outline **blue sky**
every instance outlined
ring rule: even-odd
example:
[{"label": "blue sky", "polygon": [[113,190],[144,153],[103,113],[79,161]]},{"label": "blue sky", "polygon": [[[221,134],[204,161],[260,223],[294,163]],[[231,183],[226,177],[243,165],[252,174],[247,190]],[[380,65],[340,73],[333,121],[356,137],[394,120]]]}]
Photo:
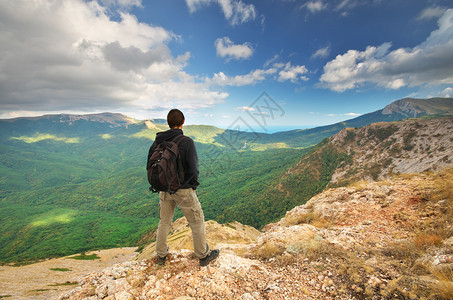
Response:
[{"label": "blue sky", "polygon": [[121,112],[139,119],[164,117],[169,108],[177,107],[184,110],[188,124],[209,124],[227,128],[240,122],[251,127],[271,131],[278,126],[287,129],[330,124],[380,109],[393,101],[406,97],[453,97],[453,1],[437,0],[424,1],[404,0],[311,0],[307,1],[287,0],[152,0],[46,1],[30,0],[0,1],[0,118],[6,118],[54,113],[70,113]]}]

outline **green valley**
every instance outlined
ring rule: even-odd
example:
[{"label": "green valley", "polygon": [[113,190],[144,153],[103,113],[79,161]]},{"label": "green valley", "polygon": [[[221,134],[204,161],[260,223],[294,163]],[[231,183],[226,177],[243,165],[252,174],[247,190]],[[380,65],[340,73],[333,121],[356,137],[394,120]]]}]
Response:
[{"label": "green valley", "polygon": [[[156,228],[158,221],[158,196],[148,191],[145,166],[148,149],[156,132],[167,129],[159,123],[150,129],[141,123],[102,129],[80,132],[76,125],[63,124],[43,135],[45,128],[37,128],[39,134],[23,126],[16,129],[16,136],[6,137],[2,133],[0,183],[2,193],[0,204],[0,262],[30,261],[76,253],[96,249],[135,245],[146,234]],[[200,158],[200,186],[198,193],[208,219],[217,219],[228,208],[237,203],[248,203],[251,196],[259,195],[258,191],[267,187],[273,179],[290,167],[306,150],[289,148],[275,149],[268,147],[268,151],[234,150],[214,141],[214,137],[223,130],[210,126],[187,126],[184,133],[194,138]],[[228,214],[227,218],[234,219],[239,216]],[[100,124],[93,122],[93,128]],[[182,216],[178,210],[176,217]]]},{"label": "green valley", "polygon": [[[145,167],[148,150],[157,132],[167,129],[164,120],[137,121],[120,114],[105,113],[92,115],[52,115],[40,117],[0,120],[0,263],[24,262],[100,249],[148,243],[158,222],[158,195],[149,192]],[[222,222],[236,221],[259,228],[282,217],[290,209],[304,203],[328,185],[336,169],[350,164],[353,153],[348,154],[335,147],[326,139],[346,127],[361,127],[374,122],[393,121],[411,117],[446,117],[453,111],[453,99],[419,100],[403,99],[393,103],[382,110],[332,125],[303,130],[295,130],[271,134],[233,131],[205,125],[184,126],[184,133],[194,139],[199,156],[200,186],[197,192],[207,218]],[[178,209],[174,218],[183,216]]]}]

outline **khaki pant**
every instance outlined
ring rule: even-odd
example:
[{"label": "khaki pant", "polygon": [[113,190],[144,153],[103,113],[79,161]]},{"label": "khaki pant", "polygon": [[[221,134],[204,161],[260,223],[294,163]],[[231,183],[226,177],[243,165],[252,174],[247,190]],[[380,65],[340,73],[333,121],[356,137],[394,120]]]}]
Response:
[{"label": "khaki pant", "polygon": [[206,242],[206,237],[204,221],[204,214],[199,201],[194,190],[191,188],[186,189],[180,189],[174,194],[170,194],[167,192],[159,192],[160,203],[159,201],[160,210],[159,215],[160,219],[157,231],[156,244],[156,252],[158,256],[165,257],[168,253],[167,238],[172,222],[174,214],[175,206],[178,205],[188,222],[192,232],[194,251],[197,258],[204,258],[209,254],[210,250],[208,245]]}]

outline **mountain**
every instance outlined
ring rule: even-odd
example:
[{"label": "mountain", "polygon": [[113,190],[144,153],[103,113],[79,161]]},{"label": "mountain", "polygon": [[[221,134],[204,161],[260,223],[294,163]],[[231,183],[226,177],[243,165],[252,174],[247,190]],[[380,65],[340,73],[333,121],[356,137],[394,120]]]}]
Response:
[{"label": "mountain", "polygon": [[[156,226],[157,220],[155,213],[146,209],[152,202],[146,188],[144,172],[147,150],[151,140],[133,136],[145,128],[144,124],[120,114],[105,113],[93,115],[53,115],[31,118],[22,118],[0,121],[0,225],[2,233],[0,237],[0,261],[4,262],[43,259],[49,257],[62,256],[86,250],[134,245],[144,233]],[[160,129],[148,130],[156,132]]]},{"label": "mountain", "polygon": [[406,98],[393,102],[385,107],[381,112],[382,115],[391,115],[395,120],[401,118],[417,118],[430,115],[439,116],[451,116],[453,113],[451,109],[452,107],[452,98],[437,98],[423,99]]},{"label": "mountain", "polygon": [[259,134],[259,138],[254,139],[264,144],[271,143],[282,143],[290,147],[305,147],[314,145],[322,141],[324,138],[332,136],[344,128],[349,127],[362,127],[372,123],[397,121],[409,118],[432,117],[440,117],[451,116],[453,113],[453,98],[439,98],[421,99],[405,98],[391,103],[384,108],[352,119],[330,125],[317,127],[309,129],[287,131],[270,134]]},{"label": "mountain", "polygon": [[103,113],[99,114],[75,115],[64,114],[52,115],[47,115],[36,117],[25,117],[10,119],[6,119],[0,120],[1,131],[0,132],[0,137],[6,138],[19,135],[34,135],[38,133],[56,134],[60,136],[65,135],[68,137],[77,137],[110,132],[120,127],[126,127],[130,124],[136,124],[138,121],[124,115],[116,113]]},{"label": "mountain", "polygon": [[[453,114],[453,98],[439,98],[421,99],[405,98],[391,103],[383,109],[348,120],[334,124],[307,129],[301,129],[279,132],[272,134],[226,130],[210,126],[186,126],[185,130],[196,132],[191,137],[200,139],[198,128],[203,128],[203,134],[207,134],[208,138],[201,139],[204,142],[208,142],[241,150],[246,142],[254,150],[270,148],[293,147],[305,147],[314,145],[347,127],[362,127],[372,123],[397,121],[409,118],[432,117],[445,117]],[[66,134],[65,138],[78,137],[85,135],[108,134],[112,132],[116,132],[120,129],[129,129],[128,134],[140,134],[153,140],[155,132],[145,132],[145,128],[149,129],[166,130],[166,121],[162,119],[140,121],[118,113],[102,113],[100,114],[74,115],[61,114],[57,115],[47,115],[39,117],[25,117],[0,120],[0,136],[5,138],[17,135],[35,135],[39,133],[52,133],[62,135]]]},{"label": "mountain", "polygon": [[164,267],[157,265],[157,258],[154,253],[143,251],[136,260],[118,264],[100,271],[90,273],[80,279],[78,287],[63,294],[60,299],[112,298],[119,299],[153,299],[163,297],[170,299],[449,299],[453,296],[451,264],[451,248],[453,244],[453,171],[449,170],[438,173],[399,176],[387,181],[364,183],[328,190],[312,198],[305,204],[294,208],[276,223],[267,225],[261,233],[252,231],[238,223],[221,225],[212,221],[206,222],[211,247],[221,249],[219,258],[203,269],[199,267],[198,260],[193,258],[190,242],[178,242],[191,238],[185,220],[180,219],[175,222],[170,238],[171,246],[168,262]]},{"label": "mountain", "polygon": [[[52,115],[41,117],[0,120],[0,193],[0,259],[2,263],[36,260],[67,255],[90,250],[148,243],[153,238],[147,234],[156,228],[158,220],[158,196],[148,191],[145,166],[148,150],[157,132],[167,129],[164,120],[137,121],[120,114],[106,113],[86,116]],[[271,139],[257,139],[253,133],[229,131],[212,126],[194,125],[184,127],[184,133],[194,139],[199,157],[201,185],[197,192],[207,219],[223,223],[236,221],[258,228],[282,217],[286,211],[304,203],[328,186],[338,186],[348,181],[340,172],[352,176],[356,168],[346,169],[358,160],[353,154],[362,155],[358,148],[346,148],[328,139],[311,148],[301,146],[314,144],[306,138],[319,140],[327,133],[342,129],[338,124],[328,130],[324,128],[267,135]],[[425,139],[423,147],[417,146],[412,149],[411,156],[431,145],[433,158],[441,152],[440,145],[446,148],[444,156],[449,153],[448,132],[443,136],[418,137],[408,129],[408,142]],[[448,109],[452,99],[440,99],[431,105],[429,100],[420,100],[416,110],[426,109],[428,117],[437,116]],[[383,143],[397,155],[397,147],[392,147],[393,138],[401,151],[399,159],[406,153],[405,134],[401,127],[401,137],[388,137]],[[362,165],[363,171],[356,173],[373,178],[379,168],[372,166],[375,172],[368,172],[369,165]],[[388,148],[379,148],[380,143],[373,142],[379,151],[369,153],[377,157]],[[374,118],[364,115],[347,124],[359,124],[362,117],[368,122]],[[357,132],[351,144],[360,142],[361,133]],[[375,119],[382,120],[383,113],[375,113]],[[378,140],[384,130],[375,129]],[[403,115],[394,111],[387,116]],[[175,217],[182,217],[181,211],[177,211]],[[303,132],[311,132],[311,136],[303,136]],[[430,126],[423,134],[433,130]],[[366,162],[368,153],[362,154]],[[351,139],[352,133],[345,135]]]},{"label": "mountain", "polygon": [[417,173],[442,169],[453,165],[452,157],[453,153],[452,143],[453,139],[453,118],[441,118],[439,119],[415,119],[396,122],[388,122],[374,123],[361,128],[346,128],[330,138],[319,144],[313,150],[287,171],[283,178],[305,174],[311,170],[318,172],[320,157],[332,151],[346,159],[334,168],[330,183],[342,185],[361,180],[375,180],[388,178],[394,174],[407,173]]},{"label": "mountain", "polygon": [[77,115],[71,114],[59,114],[47,115],[32,117],[23,117],[8,119],[4,119],[0,121],[13,123],[17,121],[30,121],[49,120],[53,122],[66,123],[73,126],[75,122],[82,120],[93,122],[105,123],[115,126],[113,127],[119,126],[130,123],[136,123],[137,121],[125,115],[118,113],[114,113],[104,112],[106,113],[90,114]]},{"label": "mountain", "polygon": [[[157,132],[167,129],[164,120],[135,121],[122,115],[100,114],[102,115],[76,116],[57,115],[0,121],[0,227],[2,231],[0,238],[0,259],[1,263],[36,260],[67,255],[83,251],[133,245],[146,242],[146,234],[156,228],[158,220],[158,194],[149,193],[145,167],[148,150]],[[293,163],[306,150],[292,149],[271,149],[267,151],[235,150],[216,143],[214,137],[225,130],[210,126],[193,125],[184,127],[184,133],[195,140],[199,157],[201,188],[197,191],[207,219],[215,219],[242,195],[242,201],[247,202],[247,197],[255,197],[253,190],[260,190]],[[225,189],[225,184],[229,184],[234,189]],[[176,217],[183,216],[177,210]]]},{"label": "mountain", "polygon": [[401,122],[375,123],[365,127],[354,129],[346,128],[332,138],[331,142],[333,146],[351,157],[351,163],[339,166],[332,176],[331,184],[341,185],[360,180],[376,180],[388,178],[394,174],[400,174],[419,173],[440,170],[453,166],[453,117],[436,119],[412,119]]},{"label": "mountain", "polygon": [[[235,220],[254,226],[258,228],[280,216],[295,206],[303,204],[315,195],[321,192],[327,187],[343,186],[361,180],[371,180],[386,179],[396,174],[442,170],[444,168],[453,167],[452,155],[453,131],[453,118],[442,118],[438,119],[418,119],[393,122],[384,122],[371,124],[361,128],[346,128],[312,148],[280,176],[275,178],[265,190],[258,192],[258,196],[249,199],[248,203],[234,203],[216,219],[222,222],[229,222]],[[251,211],[251,214],[241,214],[240,211]]]}]

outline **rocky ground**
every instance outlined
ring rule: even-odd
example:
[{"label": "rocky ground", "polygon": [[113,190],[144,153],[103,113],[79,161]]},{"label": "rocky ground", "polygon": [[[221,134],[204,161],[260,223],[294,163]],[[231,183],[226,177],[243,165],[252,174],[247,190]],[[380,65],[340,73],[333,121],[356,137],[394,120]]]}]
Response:
[{"label": "rocky ground", "polygon": [[304,205],[295,208],[277,223],[267,225],[261,234],[250,227],[236,223],[221,225],[211,221],[207,222],[208,239],[211,246],[221,248],[219,259],[202,269],[192,255],[190,233],[184,219],[177,220],[169,238],[171,253],[166,266],[157,266],[152,243],[136,260],[118,264],[99,272],[92,272],[80,278],[78,287],[62,295],[61,299],[402,299],[453,299],[453,227],[453,171],[436,174],[405,175],[390,180],[372,183],[359,183],[344,188],[330,189],[314,197]]}]

